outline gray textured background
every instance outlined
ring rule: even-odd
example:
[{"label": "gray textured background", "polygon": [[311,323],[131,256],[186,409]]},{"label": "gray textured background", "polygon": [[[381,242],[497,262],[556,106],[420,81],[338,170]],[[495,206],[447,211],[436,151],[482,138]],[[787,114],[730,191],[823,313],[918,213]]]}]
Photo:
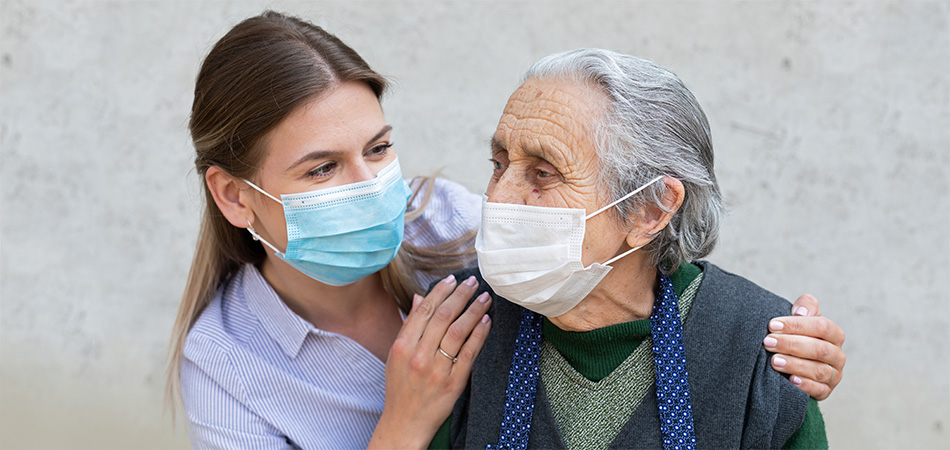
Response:
[{"label": "gray textured background", "polygon": [[832,446],[840,448],[950,448],[950,357],[950,291],[950,7],[946,1],[882,2],[361,2],[3,1],[0,7],[0,145],[2,149],[0,388],[0,446],[7,448],[163,448],[187,446],[185,432],[161,412],[165,348],[196,238],[200,199],[186,127],[196,69],[213,42],[239,20],[269,7],[298,14],[333,31],[397,84],[383,104],[407,175],[441,172],[480,193],[489,174],[486,143],[506,99],[529,64],[547,53],[584,46],[604,47],[648,58],[675,71],[696,94],[712,122],[720,181],[730,208],[721,245],[710,259],[790,299],[806,291],[818,295],[825,313],[846,328],[849,359],[844,384],[822,405]]}]

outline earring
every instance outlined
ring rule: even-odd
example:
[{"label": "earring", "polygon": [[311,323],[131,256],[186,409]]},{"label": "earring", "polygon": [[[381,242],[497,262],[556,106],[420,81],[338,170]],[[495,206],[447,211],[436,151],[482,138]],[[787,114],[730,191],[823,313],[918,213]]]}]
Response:
[{"label": "earring", "polygon": [[248,224],[247,228],[250,233],[252,236],[253,240],[258,241],[259,241],[259,237],[255,230],[254,229],[249,219],[247,219],[247,224]]}]

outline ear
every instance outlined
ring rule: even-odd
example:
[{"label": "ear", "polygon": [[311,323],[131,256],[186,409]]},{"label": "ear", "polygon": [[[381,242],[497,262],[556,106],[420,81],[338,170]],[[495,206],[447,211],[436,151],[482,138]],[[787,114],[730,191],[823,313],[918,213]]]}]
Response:
[{"label": "ear", "polygon": [[642,218],[634,219],[636,223],[634,227],[627,236],[626,243],[632,248],[640,247],[647,244],[661,231],[666,227],[680,207],[685,197],[685,190],[682,183],[677,179],[670,177],[664,177],[662,181],[667,187],[662,199],[663,209],[654,204],[648,205],[642,211]]},{"label": "ear", "polygon": [[244,191],[249,190],[244,182],[234,177],[217,166],[212,166],[205,172],[205,180],[208,188],[218,208],[229,222],[234,226],[240,228],[245,228],[254,221],[254,212],[248,205],[248,196]]}]

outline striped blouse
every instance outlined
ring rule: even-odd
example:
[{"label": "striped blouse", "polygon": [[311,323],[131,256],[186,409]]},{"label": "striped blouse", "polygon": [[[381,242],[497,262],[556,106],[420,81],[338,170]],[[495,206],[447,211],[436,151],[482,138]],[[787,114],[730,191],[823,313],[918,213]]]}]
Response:
[{"label": "striped blouse", "polygon": [[[202,449],[366,448],[383,408],[385,381],[385,364],[353,340],[341,335],[317,329],[289,309],[253,265],[246,265],[223,284],[188,334],[181,369],[182,394],[193,447]],[[478,227],[481,198],[455,183],[438,179],[428,205],[420,217],[406,224],[405,242],[423,246],[436,245],[461,236]],[[419,277],[426,286],[438,276]],[[421,196],[409,208],[418,206]]]}]

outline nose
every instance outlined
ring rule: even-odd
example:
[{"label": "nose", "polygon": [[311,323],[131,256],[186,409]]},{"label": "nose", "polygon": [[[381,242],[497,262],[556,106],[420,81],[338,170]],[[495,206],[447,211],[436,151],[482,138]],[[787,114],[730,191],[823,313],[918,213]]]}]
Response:
[{"label": "nose", "polygon": [[488,196],[488,202],[495,203],[516,204],[525,205],[526,193],[530,191],[525,182],[514,176],[514,171],[508,168],[495,183],[490,184],[486,192]]},{"label": "nose", "polygon": [[355,165],[348,183],[355,183],[370,180],[376,177],[378,170],[376,170],[364,161],[361,161]]}]

